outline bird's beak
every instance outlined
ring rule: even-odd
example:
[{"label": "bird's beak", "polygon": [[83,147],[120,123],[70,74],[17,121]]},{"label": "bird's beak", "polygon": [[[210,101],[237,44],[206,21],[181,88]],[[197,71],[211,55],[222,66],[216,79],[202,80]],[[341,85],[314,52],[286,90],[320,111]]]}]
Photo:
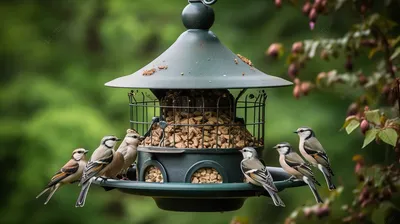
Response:
[{"label": "bird's beak", "polygon": [[85,149],[84,154],[86,154],[90,151],[88,150],[86,150]]},{"label": "bird's beak", "polygon": [[237,151],[239,151],[239,152],[243,153],[243,150],[241,149]]},{"label": "bird's beak", "polygon": [[278,147],[277,145],[272,148],[276,149],[278,148]]},{"label": "bird's beak", "polygon": [[121,139],[117,138],[116,141],[121,141]]},{"label": "bird's beak", "polygon": [[297,134],[299,132],[297,131],[292,132]]},{"label": "bird's beak", "polygon": [[140,136],[139,139],[141,141],[142,141],[146,138],[144,136]]}]

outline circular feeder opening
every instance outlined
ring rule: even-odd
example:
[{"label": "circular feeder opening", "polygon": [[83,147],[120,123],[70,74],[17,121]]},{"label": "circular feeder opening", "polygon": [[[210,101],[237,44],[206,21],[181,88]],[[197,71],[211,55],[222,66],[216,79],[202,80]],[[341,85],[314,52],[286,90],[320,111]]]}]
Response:
[{"label": "circular feeder opening", "polygon": [[209,167],[205,168],[201,168],[194,172],[191,178],[191,183],[201,183],[199,184],[208,183],[223,183],[223,180],[222,175],[214,168]]},{"label": "circular feeder opening", "polygon": [[157,167],[153,165],[146,167],[145,176],[145,182],[153,182],[162,183],[164,182],[164,178],[162,173],[160,169]]}]

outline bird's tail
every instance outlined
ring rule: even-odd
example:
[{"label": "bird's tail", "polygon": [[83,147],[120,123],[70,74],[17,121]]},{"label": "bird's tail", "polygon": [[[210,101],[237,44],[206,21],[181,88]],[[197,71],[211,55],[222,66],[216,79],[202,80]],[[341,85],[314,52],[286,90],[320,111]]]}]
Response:
[{"label": "bird's tail", "polygon": [[315,185],[314,181],[309,179],[308,177],[304,176],[303,179],[304,182],[307,183],[310,188],[310,189],[314,196],[317,203],[323,203],[323,201],[320,196]]},{"label": "bird's tail", "polygon": [[332,175],[330,171],[330,168],[329,170],[325,167],[320,164],[318,164],[318,168],[323,174],[326,181],[327,185],[329,189],[329,190],[333,190],[336,189],[335,185],[333,183],[332,179]]},{"label": "bird's tail", "polygon": [[88,181],[82,185],[82,188],[76,203],[75,207],[83,207],[85,203],[86,197],[89,190],[90,186],[92,182],[92,180],[90,180]]},{"label": "bird's tail", "polygon": [[274,206],[278,206],[285,207],[285,205],[281,198],[279,196],[276,192],[274,192],[266,187],[264,187],[268,192],[272,199],[274,204],[276,205]]},{"label": "bird's tail", "polygon": [[58,184],[57,184],[50,189],[50,192],[44,204],[46,205],[52,197],[56,191],[57,191],[60,186],[59,182]]},{"label": "bird's tail", "polygon": [[50,187],[48,187],[44,189],[41,193],[36,196],[36,199],[43,195],[45,193],[50,190]]}]

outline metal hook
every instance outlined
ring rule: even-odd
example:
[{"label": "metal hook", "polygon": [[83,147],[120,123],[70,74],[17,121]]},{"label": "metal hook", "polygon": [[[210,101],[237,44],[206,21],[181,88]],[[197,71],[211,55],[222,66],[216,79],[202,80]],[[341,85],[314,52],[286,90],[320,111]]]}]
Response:
[{"label": "metal hook", "polygon": [[206,5],[212,5],[216,3],[218,1],[216,0],[188,0],[189,3],[200,2],[201,2]]}]

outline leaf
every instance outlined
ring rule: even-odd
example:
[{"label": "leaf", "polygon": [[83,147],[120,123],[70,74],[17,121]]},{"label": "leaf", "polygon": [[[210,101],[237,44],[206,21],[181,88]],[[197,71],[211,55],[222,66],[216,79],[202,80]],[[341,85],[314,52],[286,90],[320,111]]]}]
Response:
[{"label": "leaf", "polygon": [[389,42],[391,47],[395,47],[397,44],[398,43],[400,42],[400,35],[398,36],[394,39],[390,39]]},{"label": "leaf", "polygon": [[337,0],[336,2],[335,9],[336,11],[339,10],[346,1],[347,0]]},{"label": "leaf", "polygon": [[381,50],[380,47],[376,47],[372,49],[371,49],[368,55],[368,58],[371,59],[374,55],[375,53]]},{"label": "leaf", "polygon": [[308,58],[312,58],[314,57],[319,44],[319,43],[318,41],[314,41],[312,45],[308,56],[310,57]]},{"label": "leaf", "polygon": [[358,126],[359,128],[360,122],[357,120],[351,120],[347,126],[346,129],[347,134],[349,134],[354,131]]},{"label": "leaf", "polygon": [[362,148],[366,147],[369,144],[375,139],[377,134],[379,130],[377,129],[371,129],[366,132],[365,137]]},{"label": "leaf", "polygon": [[351,121],[356,119],[358,118],[354,115],[352,115],[346,118],[344,123],[340,130],[342,130],[348,126]]},{"label": "leaf", "polygon": [[379,130],[378,136],[380,139],[386,143],[391,145],[395,147],[397,142],[398,136],[397,132],[394,129],[390,128],[386,128],[380,131]]},{"label": "leaf", "polygon": [[396,58],[396,57],[400,55],[400,47],[397,47],[394,52],[391,56],[390,59],[392,60]]},{"label": "leaf", "polygon": [[374,110],[370,111],[366,111],[365,114],[366,120],[373,123],[378,125],[379,123],[380,125],[380,117],[379,110]]}]

